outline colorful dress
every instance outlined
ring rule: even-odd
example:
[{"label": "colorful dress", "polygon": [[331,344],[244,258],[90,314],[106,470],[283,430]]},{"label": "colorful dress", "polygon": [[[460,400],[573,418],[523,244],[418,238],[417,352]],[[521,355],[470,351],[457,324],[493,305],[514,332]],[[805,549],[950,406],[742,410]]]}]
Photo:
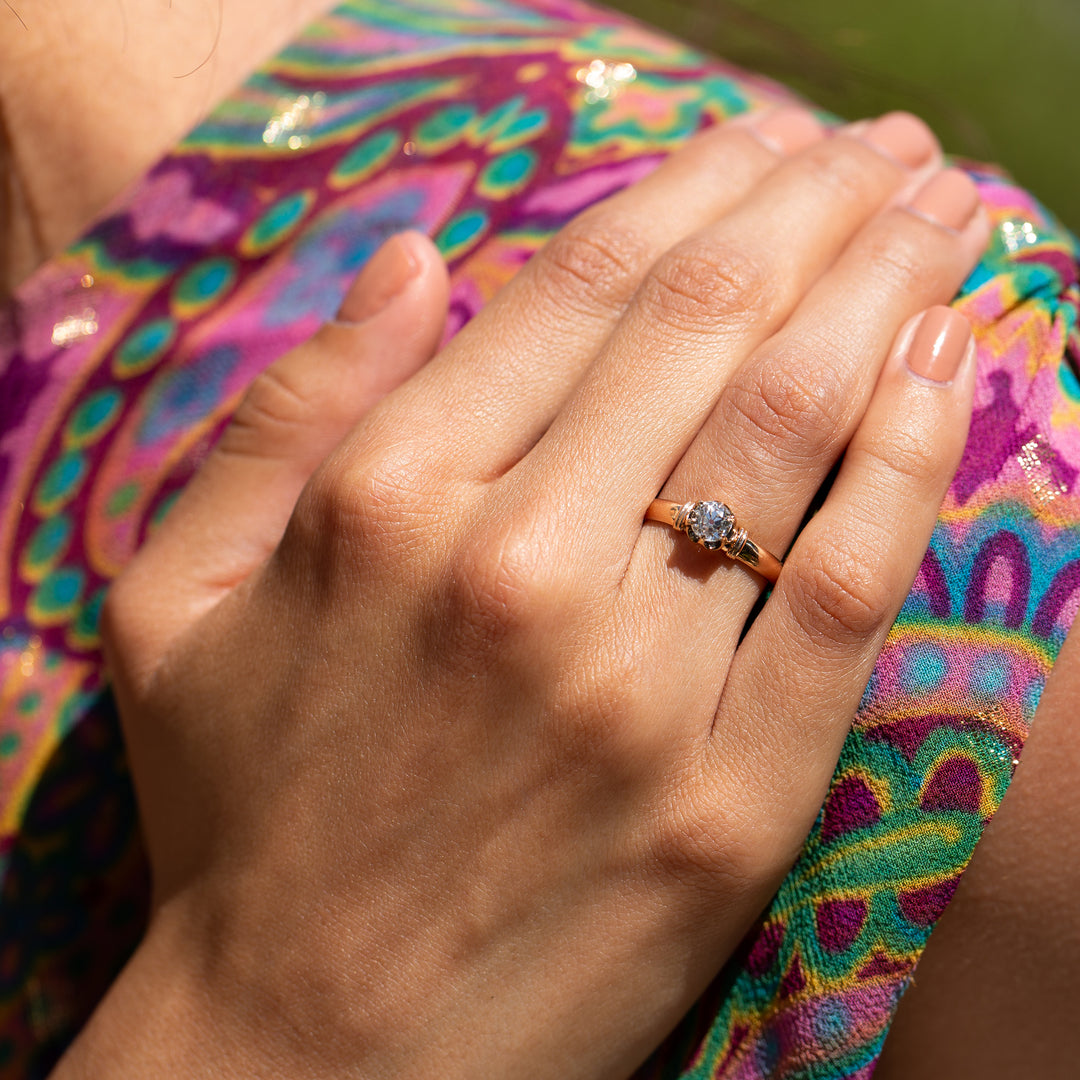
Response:
[{"label": "colorful dress", "polygon": [[[263,67],[125,195],[78,243],[38,271],[0,314],[0,1078],[43,1077],[136,944],[146,915],[147,875],[115,712],[102,674],[97,623],[103,592],[206,454],[252,377],[330,317],[358,268],[388,235],[411,226],[433,235],[453,270],[451,333],[473,315],[559,227],[581,209],[645,174],[693,131],[786,93],[628,21],[573,0],[348,0]],[[996,227],[994,243],[955,301],[975,326],[980,372],[971,438],[914,587],[876,665],[821,812],[799,860],[737,955],[640,1075],[644,1077],[870,1077],[896,1004],[927,939],[1011,777],[1042,688],[1080,602],[1080,418],[1077,247],[1035,200],[993,172],[975,172]]]}]

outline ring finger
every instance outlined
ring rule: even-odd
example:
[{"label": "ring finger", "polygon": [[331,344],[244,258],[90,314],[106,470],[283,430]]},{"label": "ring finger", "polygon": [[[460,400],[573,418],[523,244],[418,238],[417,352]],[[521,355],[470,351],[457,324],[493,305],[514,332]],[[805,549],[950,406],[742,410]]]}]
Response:
[{"label": "ring finger", "polygon": [[[433,444],[431,468],[471,479],[501,474],[524,454],[544,430],[611,329],[655,259],[676,241],[713,221],[734,207],[786,154],[796,153],[824,136],[824,129],[805,108],[786,106],[703,131],[643,179],[586,209],[552,239],[418,377],[400,391],[377,419],[390,440],[400,442],[401,430],[451,433],[453,437]],[[599,180],[578,177],[576,200],[584,183]]]},{"label": "ring finger", "polygon": [[[924,308],[949,300],[976,262],[988,236],[975,185],[962,173],[951,169],[934,177],[905,209],[892,210],[867,226],[800,304],[783,328],[741,365],[721,393],[718,404],[665,485],[662,496],[669,500],[719,499],[729,503],[755,542],[782,555],[825,476],[849,441],[867,407],[890,346],[902,324]],[[737,588],[743,595],[743,603],[705,603],[700,616],[719,633],[736,634],[759,587],[757,576],[727,563],[728,572],[713,575],[727,560],[694,547],[670,529],[645,527],[627,581],[629,588],[637,575],[661,576],[648,586],[652,595],[659,587],[673,609],[682,609],[702,591]],[[672,561],[696,573],[670,574]]]},{"label": "ring finger", "polygon": [[702,776],[717,776],[721,766],[730,780],[745,776],[799,777],[799,782],[771,787],[768,814],[774,837],[789,858],[806,833],[824,791],[877,656],[917,572],[967,435],[974,384],[974,350],[969,328],[961,315],[947,308],[933,308],[925,316],[938,333],[901,336],[851,442],[828,498],[798,539],[771,598],[749,630],[734,659],[708,743]]},{"label": "ring finger", "polygon": [[[844,134],[813,147],[776,168],[735,211],[676,245],[655,264],[583,380],[542,439],[516,470],[523,500],[551,499],[559,506],[600,502],[626,508],[623,515],[606,515],[607,524],[625,531],[618,539],[628,557],[639,536],[642,513],[710,413],[725,382],[752,351],[778,329],[817,278],[826,271],[854,235],[937,148],[930,131],[913,118],[889,116],[872,125],[860,140]],[[905,153],[907,169],[890,152]],[[902,139],[890,137],[901,120]],[[581,538],[591,546],[595,535]]]}]

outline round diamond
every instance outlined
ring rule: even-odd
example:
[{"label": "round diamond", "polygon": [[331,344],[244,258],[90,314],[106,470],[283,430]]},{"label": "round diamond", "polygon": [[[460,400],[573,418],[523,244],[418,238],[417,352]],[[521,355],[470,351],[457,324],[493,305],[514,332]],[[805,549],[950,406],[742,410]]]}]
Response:
[{"label": "round diamond", "polygon": [[688,520],[688,536],[694,541],[710,549],[718,549],[734,530],[735,520],[733,513],[725,503],[713,501],[698,502],[690,514]]}]

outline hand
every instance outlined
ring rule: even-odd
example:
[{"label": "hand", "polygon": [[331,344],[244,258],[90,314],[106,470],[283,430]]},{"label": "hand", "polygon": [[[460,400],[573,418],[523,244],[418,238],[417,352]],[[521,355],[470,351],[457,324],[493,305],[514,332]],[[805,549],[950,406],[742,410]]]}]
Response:
[{"label": "hand", "polygon": [[[952,296],[988,237],[971,181],[941,167],[930,132],[902,116],[823,140],[807,116],[786,110],[760,122],[765,141],[732,124],[699,137],[642,183],[587,212],[561,234],[441,354],[356,423],[317,360],[283,362],[304,416],[338,403],[325,427],[281,425],[272,374],[198,479],[109,596],[105,631],[155,878],[156,914],[147,939],[69,1060],[96,1075],[607,1077],[625,1075],[656,1045],[722,964],[791,863],[818,807],[875,656],[915,574],[966,433],[974,368],[964,321],[942,308],[914,324],[913,315]],[[795,543],[775,591],[739,643],[762,583],[750,572],[641,517],[653,498],[724,497],[763,546],[783,553],[831,465],[848,448],[830,495]]]}]

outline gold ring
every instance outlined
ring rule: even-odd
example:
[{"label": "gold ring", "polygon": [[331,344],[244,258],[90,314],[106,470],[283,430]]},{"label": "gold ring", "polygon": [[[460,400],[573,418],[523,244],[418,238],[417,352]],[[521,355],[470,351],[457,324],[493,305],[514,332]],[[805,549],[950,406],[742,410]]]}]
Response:
[{"label": "gold ring", "polygon": [[695,543],[710,550],[716,550],[752,569],[774,584],[782,568],[781,561],[750,539],[745,529],[739,526],[731,509],[722,502],[707,500],[679,503],[655,498],[646,512],[645,519],[664,523],[684,533]]}]

